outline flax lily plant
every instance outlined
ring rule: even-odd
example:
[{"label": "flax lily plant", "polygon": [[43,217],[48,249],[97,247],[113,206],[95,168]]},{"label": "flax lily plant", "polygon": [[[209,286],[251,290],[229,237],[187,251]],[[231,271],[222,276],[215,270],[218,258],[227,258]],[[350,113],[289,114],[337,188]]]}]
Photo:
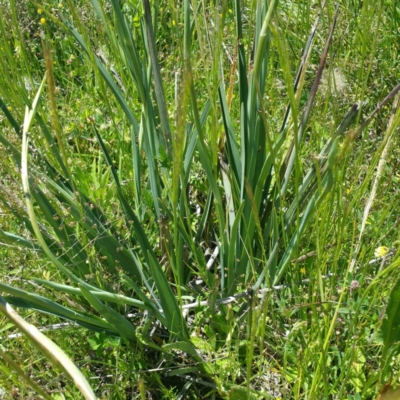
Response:
[{"label": "flax lily plant", "polygon": [[[209,39],[212,54],[210,79],[204,85],[208,95],[205,101],[196,82],[195,63],[202,62],[192,51],[194,45],[208,47],[201,40],[200,25],[208,23],[201,4],[184,0],[182,17],[183,35],[179,46],[180,64],[173,87],[166,87],[157,43],[159,4],[144,0],[136,11],[116,0],[108,3],[92,0],[95,17],[102,28],[106,45],[102,49],[96,48],[73,1],[69,0],[67,10],[58,12],[42,9],[54,28],[45,32],[43,42],[46,74],[33,103],[23,85],[12,91],[2,88],[0,106],[14,133],[13,137],[0,132],[0,141],[14,166],[21,172],[24,199],[16,193],[4,192],[2,198],[29,234],[26,238],[0,230],[1,241],[44,255],[56,267],[55,279],[33,277],[31,282],[72,299],[79,307],[59,303],[34,292],[0,283],[4,299],[13,306],[36,310],[62,318],[91,330],[121,337],[126,344],[141,342],[157,351],[175,350],[187,353],[198,364],[190,370],[211,374],[212,370],[191,341],[190,328],[183,312],[186,302],[205,301],[214,314],[216,301],[248,290],[252,292],[292,281],[292,260],[297,256],[300,242],[319,207],[328,200],[335,184],[335,168],[366,123],[361,124],[349,133],[348,128],[359,119],[361,104],[354,104],[344,116],[308,170],[304,170],[301,159],[306,131],[328,56],[338,16],[335,11],[311,86],[306,83],[306,73],[321,15],[317,17],[298,63],[297,75],[292,77],[291,62],[277,16],[277,1],[257,1],[254,11],[254,27],[251,32],[253,46],[246,44],[249,27],[244,34],[244,11],[239,0],[235,1],[236,46],[228,74],[221,58],[221,32],[217,32],[215,48]],[[81,166],[86,157],[78,147],[68,142],[57,106],[56,83],[50,40],[57,29],[77,46],[77,53],[93,84],[78,81],[82,91],[99,98],[116,137],[114,146],[105,137],[97,116],[87,115],[86,122],[91,146],[98,150],[90,165]],[[277,52],[288,101],[280,131],[271,130],[266,81],[270,72],[272,51]],[[206,188],[199,215],[194,212],[193,177],[200,173]],[[16,96],[27,109],[25,121],[7,108],[11,96]],[[2,66],[12,79],[20,68],[30,75],[27,54],[23,50],[20,65]],[[94,194],[83,181],[87,173],[101,195]],[[396,94],[397,87],[379,106],[367,122]],[[206,259],[204,243],[214,254],[213,264]],[[163,339],[155,340],[150,332],[163,332]],[[305,93],[308,101],[300,106],[301,95]],[[221,27],[227,12],[225,8],[220,17]],[[174,102],[167,94],[175,91]]]}]

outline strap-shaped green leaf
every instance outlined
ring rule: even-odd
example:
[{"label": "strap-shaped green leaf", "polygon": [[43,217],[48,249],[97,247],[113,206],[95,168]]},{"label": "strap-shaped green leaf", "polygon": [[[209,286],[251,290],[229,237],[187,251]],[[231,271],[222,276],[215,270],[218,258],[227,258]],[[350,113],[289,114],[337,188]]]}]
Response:
[{"label": "strap-shaped green leaf", "polygon": [[82,325],[84,324],[88,327],[93,327],[94,330],[102,330],[110,332],[116,332],[114,327],[103,320],[95,316],[90,316],[85,314],[60,305],[51,300],[36,294],[12,287],[3,283],[0,283],[0,291],[11,296],[8,300],[12,304],[20,307],[36,309],[40,311],[73,321]]},{"label": "strap-shaped green leaf", "polygon": [[135,340],[135,330],[132,324],[124,317],[120,314],[109,307],[103,304],[99,299],[96,292],[92,292],[86,289],[83,285],[79,285],[81,291],[83,295],[98,313],[111,325],[117,330],[122,337],[128,340]]},{"label": "strap-shaped green leaf", "polygon": [[158,291],[163,313],[165,316],[168,329],[171,334],[183,340],[187,340],[189,337],[186,324],[184,320],[176,298],[167,279],[167,278],[157,260],[150,255],[149,254],[150,267],[154,281]]}]

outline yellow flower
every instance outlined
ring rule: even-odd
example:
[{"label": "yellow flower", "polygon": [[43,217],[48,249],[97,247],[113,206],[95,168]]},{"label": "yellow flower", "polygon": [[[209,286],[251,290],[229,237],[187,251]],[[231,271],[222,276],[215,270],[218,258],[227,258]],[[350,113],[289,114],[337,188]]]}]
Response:
[{"label": "yellow flower", "polygon": [[300,270],[300,273],[304,275],[305,273],[306,275],[306,270],[303,266]]},{"label": "yellow flower", "polygon": [[37,11],[38,14],[42,14],[43,10],[40,8],[38,8]]},{"label": "yellow flower", "polygon": [[46,23],[46,19],[45,18],[41,18],[40,20],[40,24],[45,25]]},{"label": "yellow flower", "polygon": [[380,258],[382,258],[388,254],[389,250],[389,248],[385,246],[381,246],[377,248],[376,248],[374,252],[375,257]]}]

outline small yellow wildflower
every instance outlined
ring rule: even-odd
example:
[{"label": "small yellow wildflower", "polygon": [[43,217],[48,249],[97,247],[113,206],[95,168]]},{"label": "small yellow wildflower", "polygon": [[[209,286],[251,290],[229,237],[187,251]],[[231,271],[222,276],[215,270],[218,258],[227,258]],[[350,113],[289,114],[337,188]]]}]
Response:
[{"label": "small yellow wildflower", "polygon": [[14,109],[10,106],[7,107],[8,111],[12,111]]},{"label": "small yellow wildflower", "polygon": [[40,24],[45,25],[46,23],[46,19],[45,18],[41,18],[40,20]]},{"label": "small yellow wildflower", "polygon": [[350,194],[350,189],[348,188],[347,187],[346,192],[347,195]]},{"label": "small yellow wildflower", "polygon": [[172,20],[172,25],[175,26],[176,26],[176,24],[175,20]]},{"label": "small yellow wildflower", "polygon": [[303,266],[300,270],[300,273],[304,275],[305,273],[306,275],[306,270]]},{"label": "small yellow wildflower", "polygon": [[385,246],[381,246],[377,248],[376,248],[374,252],[375,257],[380,258],[382,258],[388,254],[389,250],[389,248]]},{"label": "small yellow wildflower", "polygon": [[38,8],[37,11],[38,14],[42,14],[43,10],[40,8]]}]

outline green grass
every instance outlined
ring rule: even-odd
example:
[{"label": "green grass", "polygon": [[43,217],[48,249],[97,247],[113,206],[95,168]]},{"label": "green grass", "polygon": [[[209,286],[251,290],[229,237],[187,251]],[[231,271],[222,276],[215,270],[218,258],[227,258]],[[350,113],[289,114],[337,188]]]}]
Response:
[{"label": "green grass", "polygon": [[[14,0],[0,6],[1,51],[0,102],[1,191],[0,202],[1,309],[7,316],[0,331],[0,386],[9,398],[33,398],[39,386],[51,398],[78,398],[88,382],[86,398],[119,399],[131,398],[322,399],[375,399],[387,384],[395,387],[399,377],[398,270],[399,139],[398,70],[400,10],[395,1],[344,2],[322,6],[319,2],[231,1],[209,4],[203,1],[135,2],[113,0],[20,2]],[[55,347],[6,308],[6,301],[27,321],[39,328],[69,320],[71,327],[42,332],[59,346]],[[68,356],[86,377],[79,387],[73,381],[82,375],[68,365]],[[15,332],[15,322],[25,335],[6,338]]]}]

